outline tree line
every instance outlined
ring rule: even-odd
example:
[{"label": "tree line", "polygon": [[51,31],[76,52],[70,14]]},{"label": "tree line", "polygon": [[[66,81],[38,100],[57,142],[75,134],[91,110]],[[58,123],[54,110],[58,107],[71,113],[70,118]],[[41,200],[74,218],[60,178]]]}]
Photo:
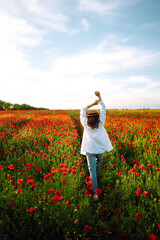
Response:
[{"label": "tree line", "polygon": [[27,104],[16,104],[18,103],[13,104],[9,102],[7,102],[0,100],[0,108],[1,112],[3,110],[50,110],[46,108],[38,108],[31,106]]}]

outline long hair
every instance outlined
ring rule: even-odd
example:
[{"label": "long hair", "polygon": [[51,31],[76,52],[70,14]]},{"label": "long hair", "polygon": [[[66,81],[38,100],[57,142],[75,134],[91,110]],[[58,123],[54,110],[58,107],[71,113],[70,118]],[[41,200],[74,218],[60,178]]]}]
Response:
[{"label": "long hair", "polygon": [[99,126],[100,121],[99,116],[99,114],[95,115],[86,117],[88,118],[87,123],[88,126],[92,129],[98,128]]}]

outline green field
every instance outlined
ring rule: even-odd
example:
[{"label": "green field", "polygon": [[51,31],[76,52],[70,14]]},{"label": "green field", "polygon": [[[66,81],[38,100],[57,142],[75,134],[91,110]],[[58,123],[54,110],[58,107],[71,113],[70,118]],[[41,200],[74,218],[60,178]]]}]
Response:
[{"label": "green field", "polygon": [[106,117],[105,127],[109,135],[114,148],[110,153],[106,152],[98,178],[99,186],[99,202],[93,202],[92,197],[92,192],[88,178],[89,174],[86,159],[80,153],[80,148],[83,129],[80,123],[78,110],[61,110],[57,111],[41,110],[27,111],[0,111],[0,118],[0,239],[5,240],[15,239],[20,240],[46,240],[53,239],[75,240],[86,239],[90,240],[121,239],[137,240],[160,239],[160,110],[109,110]]}]

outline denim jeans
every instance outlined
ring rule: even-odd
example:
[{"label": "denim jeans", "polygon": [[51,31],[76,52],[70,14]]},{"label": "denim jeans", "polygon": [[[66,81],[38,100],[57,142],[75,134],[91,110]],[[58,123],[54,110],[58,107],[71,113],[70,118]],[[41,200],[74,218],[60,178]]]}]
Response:
[{"label": "denim jeans", "polygon": [[98,188],[97,176],[102,162],[104,155],[104,153],[98,154],[86,153],[87,162],[88,166],[88,169],[90,174],[91,182],[93,185],[93,190],[95,193],[96,188],[97,190]]}]

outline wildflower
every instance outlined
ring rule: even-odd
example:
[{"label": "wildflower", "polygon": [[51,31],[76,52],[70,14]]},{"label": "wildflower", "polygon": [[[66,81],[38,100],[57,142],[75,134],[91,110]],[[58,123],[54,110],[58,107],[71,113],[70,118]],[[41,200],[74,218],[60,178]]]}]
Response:
[{"label": "wildflower", "polygon": [[13,181],[14,177],[15,176],[9,176],[8,181]]},{"label": "wildflower", "polygon": [[108,230],[104,230],[104,234],[106,235],[110,235],[109,234]]},{"label": "wildflower", "polygon": [[87,233],[91,232],[92,228],[92,227],[86,224],[83,230],[83,231]]},{"label": "wildflower", "polygon": [[88,182],[87,186],[89,190],[92,190],[93,188],[93,184],[89,183]]},{"label": "wildflower", "polygon": [[63,178],[60,180],[64,183],[67,181],[65,180],[67,179]]},{"label": "wildflower", "polygon": [[144,190],[143,194],[145,197],[149,196],[149,192],[145,191]]},{"label": "wildflower", "polygon": [[9,206],[12,207],[14,206],[14,202],[9,202]]},{"label": "wildflower", "polygon": [[32,212],[36,210],[36,208],[32,207],[30,207],[28,211],[31,213]]},{"label": "wildflower", "polygon": [[33,180],[28,180],[28,182],[32,187],[36,187],[36,185]]},{"label": "wildflower", "polygon": [[54,173],[56,169],[54,168],[56,167],[52,167],[51,172],[52,173]]},{"label": "wildflower", "polygon": [[12,164],[11,164],[7,167],[12,170],[14,169],[14,165]]},{"label": "wildflower", "polygon": [[69,201],[66,201],[65,204],[68,205],[69,205]]},{"label": "wildflower", "polygon": [[87,183],[91,181],[91,178],[87,176],[86,175],[85,182]]},{"label": "wildflower", "polygon": [[141,195],[142,191],[139,187],[136,191],[136,193],[139,197]]},{"label": "wildflower", "polygon": [[149,234],[149,238],[152,240],[158,240],[158,237],[157,236],[153,234]]},{"label": "wildflower", "polygon": [[16,192],[16,194],[21,193],[19,192],[23,192],[21,191],[23,190],[18,188]]},{"label": "wildflower", "polygon": [[3,168],[3,165],[0,165],[0,170],[4,169]]},{"label": "wildflower", "polygon": [[122,171],[117,174],[120,176],[124,173]]},{"label": "wildflower", "polygon": [[82,176],[84,176],[84,173],[82,172],[79,174]]},{"label": "wildflower", "polygon": [[23,179],[19,179],[18,181],[18,185],[19,184],[23,185],[24,181]]},{"label": "wildflower", "polygon": [[139,165],[139,168],[145,170],[143,171],[147,171],[146,166],[145,168],[142,164],[140,167]]},{"label": "wildflower", "polygon": [[136,219],[140,221],[142,218],[143,214],[140,212],[138,212],[135,217],[138,218]]},{"label": "wildflower", "polygon": [[44,155],[43,154],[42,158],[45,159],[47,158],[47,154],[45,152]]},{"label": "wildflower", "polygon": [[87,189],[84,195],[84,196],[91,197],[91,195]]},{"label": "wildflower", "polygon": [[72,169],[72,173],[77,173],[77,169],[74,165],[71,169]]},{"label": "wildflower", "polygon": [[45,193],[48,194],[54,193],[54,190],[53,189],[49,189],[48,192]]},{"label": "wildflower", "polygon": [[104,168],[108,167],[108,164],[106,162],[104,165]]},{"label": "wildflower", "polygon": [[160,223],[158,223],[157,225],[158,229],[160,227]]},{"label": "wildflower", "polygon": [[116,207],[115,212],[118,213],[119,211],[118,207],[117,209]]},{"label": "wildflower", "polygon": [[102,190],[100,189],[96,189],[95,193],[99,196],[101,194]]},{"label": "wildflower", "polygon": [[59,196],[55,195],[54,196],[52,199],[52,202],[55,203],[57,203],[58,199],[59,201]]},{"label": "wildflower", "polygon": [[148,167],[153,167],[153,165],[152,164],[148,164]]}]

